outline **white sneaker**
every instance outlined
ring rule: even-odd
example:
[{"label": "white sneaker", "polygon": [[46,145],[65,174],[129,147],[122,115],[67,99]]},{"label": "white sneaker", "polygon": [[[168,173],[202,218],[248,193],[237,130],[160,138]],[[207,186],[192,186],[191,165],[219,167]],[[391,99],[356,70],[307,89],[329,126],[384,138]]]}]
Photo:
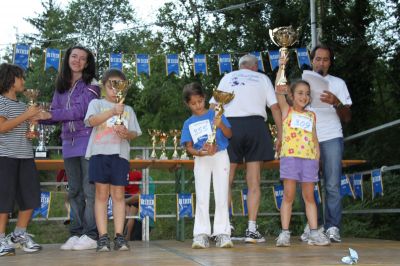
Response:
[{"label": "white sneaker", "polygon": [[72,250],[74,246],[77,242],[79,239],[79,237],[77,236],[72,236],[62,245],[61,245],[60,249],[63,250]]},{"label": "white sneaker", "polygon": [[318,230],[314,232],[310,232],[309,238],[307,243],[310,245],[325,246],[330,245],[330,241],[328,237],[323,233]]},{"label": "white sneaker", "polygon": [[326,230],[326,234],[332,242],[341,242],[341,239],[339,229],[338,227],[333,226],[331,227]]},{"label": "white sneaker", "polygon": [[[310,229],[308,223],[307,223],[301,236],[300,235],[300,240],[304,242],[308,242],[310,234]],[[322,226],[317,230],[321,233],[324,233],[324,227]]]},{"label": "white sneaker", "polygon": [[207,235],[205,234],[201,234],[194,237],[192,245],[192,249],[201,249],[208,248],[209,246],[209,240]]},{"label": "white sneaker", "polygon": [[232,248],[233,246],[233,244],[229,235],[223,234],[221,234],[216,236],[216,246],[222,248]]},{"label": "white sneaker", "polygon": [[97,247],[97,241],[92,239],[86,235],[82,235],[79,239],[75,244],[72,249],[73,250],[83,250],[96,249]]},{"label": "white sneaker", "polygon": [[289,247],[290,245],[290,231],[285,230],[287,231],[282,231],[276,239],[276,246],[279,247]]}]

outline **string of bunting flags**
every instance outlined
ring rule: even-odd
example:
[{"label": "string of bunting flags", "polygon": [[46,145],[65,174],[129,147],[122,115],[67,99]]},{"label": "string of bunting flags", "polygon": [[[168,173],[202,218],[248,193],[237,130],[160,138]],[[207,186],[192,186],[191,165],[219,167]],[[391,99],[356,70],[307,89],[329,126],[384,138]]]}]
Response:
[{"label": "string of bunting flags", "polygon": [[[30,52],[30,46],[26,44],[14,44],[13,63],[20,66],[25,70],[29,68]],[[257,51],[249,52],[258,58],[258,70],[264,72],[266,71],[263,59],[263,54],[267,53],[268,59],[270,64],[270,68],[272,71],[279,67],[279,50],[271,50],[269,51]],[[60,49],[48,48],[44,52],[45,63],[44,64],[44,70],[53,69],[59,72],[61,64],[62,52]],[[135,54],[136,75],[145,74],[150,76],[151,72],[151,56],[148,54]],[[194,75],[202,74],[204,75],[208,75],[208,56],[214,56],[214,54],[195,54],[193,57],[193,67]],[[180,61],[179,54],[166,54],[165,56],[166,76],[173,74],[180,76]],[[232,54],[230,53],[219,53],[221,54],[216,54],[218,58],[218,67],[220,75],[231,72],[233,71]],[[311,65],[308,48],[294,48],[295,51],[299,68],[310,67]],[[120,69],[122,72],[124,63],[127,63],[123,53],[109,53],[109,68]]]},{"label": "string of bunting flags", "polygon": [[[341,188],[340,192],[342,197],[349,196],[355,199],[364,199],[363,190],[363,174],[358,173],[354,174],[348,175],[343,175],[341,179]],[[194,218],[194,193],[177,193],[176,198],[177,220],[185,217]],[[148,217],[156,221],[156,202],[157,194],[140,194],[139,201],[139,214],[140,218]],[[41,206],[33,211],[32,218],[39,217],[48,218],[52,199],[52,193],[58,193],[42,191],[41,194]],[[373,200],[377,196],[383,196],[383,184],[382,171],[378,169],[370,171],[372,196]],[[280,210],[283,198],[283,185],[277,184],[272,186],[272,190],[274,197],[276,209]],[[248,189],[246,187],[240,191],[241,195],[242,215],[247,215],[247,197]],[[314,191],[314,196],[317,204],[321,204],[321,194],[318,184],[315,184]],[[110,197],[108,204],[107,213],[109,218],[112,218],[112,202]],[[229,210],[232,215],[234,215],[232,204]],[[73,219],[69,212],[68,214],[68,218]]]}]

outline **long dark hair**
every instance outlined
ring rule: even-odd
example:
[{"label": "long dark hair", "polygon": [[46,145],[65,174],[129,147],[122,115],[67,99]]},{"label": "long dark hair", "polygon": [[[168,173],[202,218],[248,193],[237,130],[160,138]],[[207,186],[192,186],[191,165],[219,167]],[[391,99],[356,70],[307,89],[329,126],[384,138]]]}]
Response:
[{"label": "long dark hair", "polygon": [[4,63],[0,65],[0,94],[2,94],[8,92],[14,84],[15,82],[15,78],[24,78],[24,70],[20,67],[17,65],[5,63]]},{"label": "long dark hair", "polygon": [[187,103],[190,101],[191,96],[198,95],[204,97],[205,97],[205,93],[200,83],[196,82],[192,82],[192,83],[187,84],[184,86],[182,94],[184,102]]},{"label": "long dark hair", "polygon": [[90,84],[95,76],[95,61],[93,53],[88,49],[79,45],[75,45],[77,46],[70,47],[66,52],[64,56],[62,65],[61,70],[57,78],[56,83],[56,89],[59,93],[63,93],[69,90],[72,86],[71,81],[72,77],[71,70],[69,64],[69,58],[72,52],[72,50],[77,49],[85,51],[87,54],[87,65],[84,69],[82,73],[82,79],[85,84]]}]

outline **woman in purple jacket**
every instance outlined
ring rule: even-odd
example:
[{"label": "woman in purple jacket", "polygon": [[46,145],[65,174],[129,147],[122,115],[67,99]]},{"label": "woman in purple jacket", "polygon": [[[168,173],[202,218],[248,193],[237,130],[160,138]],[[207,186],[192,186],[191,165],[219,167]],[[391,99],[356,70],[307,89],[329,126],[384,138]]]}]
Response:
[{"label": "woman in purple jacket", "polygon": [[88,142],[92,129],[85,126],[83,121],[90,101],[100,96],[100,89],[95,79],[95,64],[94,57],[91,51],[81,46],[75,46],[68,49],[64,57],[62,69],[57,78],[55,91],[50,111],[46,116],[53,122],[62,122],[62,150],[69,188],[68,195],[71,211],[70,237],[61,247],[62,250],[79,250],[94,249],[98,246],[96,240],[98,237],[94,214],[94,205],[95,189],[94,185],[89,183],[88,172],[88,160],[84,159]]}]

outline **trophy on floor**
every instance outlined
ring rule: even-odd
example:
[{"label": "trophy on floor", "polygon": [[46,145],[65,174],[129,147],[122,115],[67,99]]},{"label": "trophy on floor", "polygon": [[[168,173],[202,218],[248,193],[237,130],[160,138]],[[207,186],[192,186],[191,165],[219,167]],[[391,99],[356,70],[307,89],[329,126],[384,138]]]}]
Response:
[{"label": "trophy on floor", "polygon": [[179,159],[179,155],[177,149],[179,142],[179,136],[181,135],[181,131],[177,129],[174,129],[169,131],[170,135],[173,139],[174,151],[172,155],[172,159],[176,160]]},{"label": "trophy on floor", "polygon": [[166,143],[168,138],[168,134],[164,132],[161,132],[159,135],[159,137],[161,145],[161,154],[159,159],[162,160],[167,160],[168,158],[166,154]]},{"label": "trophy on floor", "polygon": [[272,139],[273,137],[274,149],[275,153],[274,155],[274,159],[279,159],[279,156],[277,151],[276,148],[277,139],[278,135],[277,126],[275,125],[269,124],[269,128],[271,133]]},{"label": "trophy on floor", "polygon": [[[51,125],[38,124],[38,145],[35,151],[35,158],[48,158],[48,151],[45,145],[47,144],[50,138],[50,136],[55,130],[55,126]],[[50,103],[45,102],[41,102],[40,105],[41,110],[44,111],[48,112],[50,109]]]},{"label": "trophy on floor", "polygon": [[152,151],[150,155],[150,158],[153,159],[157,159],[157,155],[155,150],[157,142],[157,136],[158,138],[161,132],[159,131],[161,130],[152,129],[148,129],[148,132],[151,137],[152,147]]},{"label": "trophy on floor", "polygon": [[[213,94],[213,96],[217,103],[215,107],[214,106],[215,113],[215,117],[217,118],[221,118],[223,114],[224,110],[223,105],[227,104],[227,103],[231,102],[234,97],[234,93],[232,92],[227,92],[221,91],[217,89],[214,89]],[[214,123],[212,127],[212,131],[211,135],[209,135],[206,143],[210,145],[212,145],[216,143],[216,132],[217,128],[215,124]]]},{"label": "trophy on floor", "polygon": [[[111,86],[116,96],[116,102],[122,104],[124,101],[126,97],[128,90],[129,82],[125,80],[110,80]],[[119,115],[114,124],[115,125],[123,125],[122,115]]]},{"label": "trophy on floor", "polygon": [[[37,99],[39,94],[39,90],[37,89],[26,89],[23,94],[27,98],[28,102],[27,105],[30,106],[36,106],[37,104]],[[29,123],[29,127],[27,132],[26,135],[30,139],[38,137],[37,126],[37,124],[35,123]]]},{"label": "trophy on floor", "polygon": [[[288,48],[298,41],[298,31],[300,30],[295,31],[292,27],[293,26],[287,26],[283,27],[280,27],[272,29],[269,30],[269,34],[271,39],[274,44],[282,48],[279,49],[280,54],[280,58],[288,58],[289,52]],[[287,84],[287,80],[285,72],[285,65],[280,65],[281,71],[280,77],[278,78],[277,85],[285,85]]]}]

